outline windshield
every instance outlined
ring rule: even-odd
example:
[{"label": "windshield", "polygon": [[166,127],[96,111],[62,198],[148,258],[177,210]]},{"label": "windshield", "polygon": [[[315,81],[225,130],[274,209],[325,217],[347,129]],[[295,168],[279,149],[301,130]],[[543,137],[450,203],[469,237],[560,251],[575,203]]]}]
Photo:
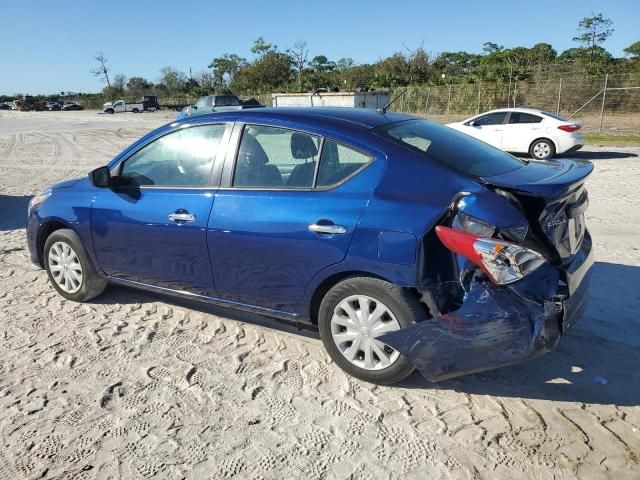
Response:
[{"label": "windshield", "polygon": [[428,158],[448,166],[466,175],[474,177],[488,177],[503,174],[521,168],[526,162],[465,134],[441,125],[423,120],[409,120],[376,127],[374,132]]}]

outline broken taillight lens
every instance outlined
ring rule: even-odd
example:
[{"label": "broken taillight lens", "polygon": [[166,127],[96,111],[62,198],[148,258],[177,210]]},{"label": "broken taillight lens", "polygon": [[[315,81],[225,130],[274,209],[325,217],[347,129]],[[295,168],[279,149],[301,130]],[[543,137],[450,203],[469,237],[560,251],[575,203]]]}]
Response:
[{"label": "broken taillight lens", "polygon": [[571,133],[576,131],[580,129],[582,125],[578,124],[565,124],[558,126],[558,129]]},{"label": "broken taillight lens", "polygon": [[444,226],[436,226],[436,235],[448,249],[465,257],[478,266],[485,272],[492,282],[501,285],[512,283],[531,273],[546,262],[546,258],[539,253],[516,244],[490,238],[482,238],[468,232]]}]

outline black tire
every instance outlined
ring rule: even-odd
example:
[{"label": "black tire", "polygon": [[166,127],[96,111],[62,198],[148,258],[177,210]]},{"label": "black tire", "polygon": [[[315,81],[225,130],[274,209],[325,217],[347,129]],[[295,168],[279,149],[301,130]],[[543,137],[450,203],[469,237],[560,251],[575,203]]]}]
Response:
[{"label": "black tire", "polygon": [[131,111],[134,113],[139,113],[139,110],[136,108],[135,108]]},{"label": "black tire", "polygon": [[370,277],[349,277],[332,287],[326,294],[321,303],[318,316],[318,325],[322,341],[329,355],[338,366],[347,373],[359,379],[373,384],[386,385],[397,383],[405,378],[414,371],[414,366],[401,355],[391,366],[378,370],[369,370],[356,366],[343,356],[333,338],[331,332],[331,319],[337,305],[343,300],[353,295],[366,295],[383,303],[393,314],[402,328],[407,327],[425,318],[425,312],[419,301],[407,291],[386,281]]},{"label": "black tire", "polygon": [[[84,302],[93,298],[101,294],[105,289],[108,283],[105,277],[100,274],[87,254],[78,235],[73,231],[69,229],[62,229],[54,231],[45,241],[43,256],[45,268],[50,281],[54,288],[66,299],[78,302]],[[62,289],[56,282],[53,277],[50,267],[49,257],[51,246],[58,242],[65,243],[72,248],[79,260],[82,270],[82,281],[80,287],[76,292],[70,293]]]},{"label": "black tire", "polygon": [[108,109],[104,112],[108,114],[113,114],[115,113],[113,109]]},{"label": "black tire", "polygon": [[530,146],[529,151],[530,156],[535,159],[540,160],[545,160],[553,157],[556,151],[554,143],[550,140],[545,138],[536,139]]}]

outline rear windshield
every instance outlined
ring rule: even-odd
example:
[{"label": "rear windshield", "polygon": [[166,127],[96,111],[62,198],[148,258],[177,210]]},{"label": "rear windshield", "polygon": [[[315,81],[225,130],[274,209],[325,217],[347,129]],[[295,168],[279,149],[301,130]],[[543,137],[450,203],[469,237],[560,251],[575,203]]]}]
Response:
[{"label": "rear windshield", "polygon": [[503,174],[520,168],[527,163],[513,156],[465,134],[444,126],[423,120],[410,120],[377,127],[374,132],[428,158],[448,166],[468,176],[475,177],[488,177]]},{"label": "rear windshield", "polygon": [[553,113],[549,112],[541,112],[544,114],[547,116],[548,116],[557,120],[566,122],[567,120],[565,118]]}]

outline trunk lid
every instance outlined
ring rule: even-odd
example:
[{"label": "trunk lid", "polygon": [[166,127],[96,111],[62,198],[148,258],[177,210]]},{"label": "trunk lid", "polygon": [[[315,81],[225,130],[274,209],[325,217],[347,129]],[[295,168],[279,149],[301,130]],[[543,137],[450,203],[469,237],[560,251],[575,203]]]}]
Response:
[{"label": "trunk lid", "polygon": [[589,162],[563,159],[541,162],[531,162],[522,168],[493,177],[486,177],[482,179],[488,186],[505,190],[513,194],[519,201],[530,224],[531,234],[536,241],[546,244],[560,263],[565,263],[578,252],[586,231],[584,218],[584,214],[588,206],[588,195],[584,186],[586,179],[593,171],[593,165]]}]

